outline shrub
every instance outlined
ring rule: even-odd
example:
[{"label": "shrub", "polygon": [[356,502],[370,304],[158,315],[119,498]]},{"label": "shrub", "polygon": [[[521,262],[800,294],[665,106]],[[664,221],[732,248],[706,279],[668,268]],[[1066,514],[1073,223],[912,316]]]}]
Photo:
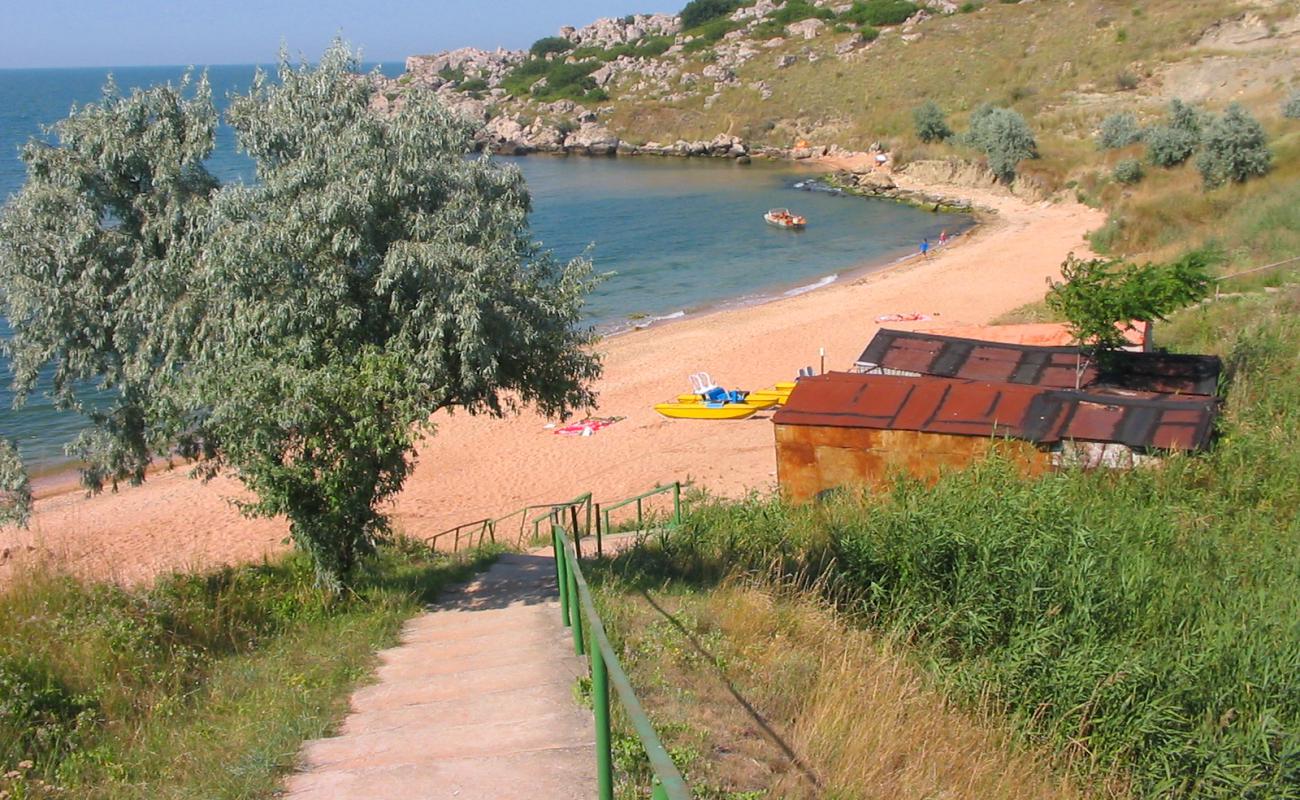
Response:
[{"label": "shrub", "polygon": [[864,25],[858,30],[858,34],[862,37],[863,41],[868,42],[875,41],[880,35],[879,29],[869,25]]},{"label": "shrub", "polygon": [[1120,161],[1116,164],[1112,173],[1113,178],[1118,182],[1122,184],[1129,185],[1137,183],[1141,180],[1144,174],[1140,161],[1136,159],[1125,159]]},{"label": "shrub", "polygon": [[1173,167],[1186,161],[1194,152],[1198,142],[1198,138],[1183,131],[1167,125],[1149,127],[1144,134],[1148,162],[1161,167]]},{"label": "shrub", "polygon": [[1136,116],[1131,112],[1120,112],[1108,116],[1102,121],[1097,139],[1099,148],[1105,150],[1123,148],[1140,141],[1142,137],[1142,131],[1138,124]]},{"label": "shrub", "polygon": [[939,106],[932,100],[928,100],[913,110],[913,118],[918,138],[923,142],[929,142],[944,141],[952,135],[952,131],[946,121],[943,113]]},{"label": "shrub", "polygon": [[862,25],[881,26],[901,24],[918,11],[920,6],[907,0],[858,0],[852,7],[841,15],[840,19],[846,22]]},{"label": "shrub", "polygon": [[1289,98],[1282,104],[1282,113],[1284,117],[1291,119],[1300,119],[1300,89],[1291,94]]},{"label": "shrub", "polygon": [[681,25],[683,30],[690,30],[708,22],[722,18],[741,6],[740,0],[691,0],[680,12]]},{"label": "shrub", "polygon": [[572,44],[567,38],[556,36],[552,36],[539,39],[533,43],[529,50],[530,55],[537,58],[542,58],[550,54],[567,52],[572,48]]},{"label": "shrub", "polygon": [[1196,165],[1207,187],[1216,187],[1228,181],[1242,182],[1251,177],[1265,174],[1270,169],[1271,157],[1263,127],[1240,104],[1232,103],[1223,115],[1214,119],[1206,126],[1202,136],[1202,149],[1196,160]]},{"label": "shrub", "polygon": [[788,0],[784,5],[768,13],[766,17],[784,25],[812,18],[827,20],[835,18],[835,13],[829,9],[816,6],[806,0]]},{"label": "shrub", "polygon": [[984,152],[990,168],[1001,182],[1009,183],[1015,179],[1015,167],[1022,159],[1037,158],[1036,142],[1025,120],[1018,112],[985,104],[980,107],[972,114],[969,130],[963,138],[963,142]]},{"label": "shrub", "polygon": [[972,2],[964,2],[959,8],[959,12],[965,14],[972,13],[981,7],[976,3]]},{"label": "shrub", "polygon": [[1119,90],[1124,91],[1131,91],[1137,88],[1139,81],[1138,77],[1126,70],[1119,73],[1116,77],[1116,85]]},{"label": "shrub", "polygon": [[1168,112],[1169,122],[1170,127],[1199,138],[1205,123],[1205,114],[1193,106],[1176,98],[1171,101]]},{"label": "shrub", "polygon": [[687,52],[695,52],[705,48],[717,42],[726,34],[741,27],[741,23],[728,19],[715,19],[694,29],[695,39],[687,44],[684,48]]},{"label": "shrub", "polygon": [[481,78],[472,78],[461,82],[457,87],[458,91],[467,93],[474,92],[484,91],[488,89],[489,85],[487,81]]}]

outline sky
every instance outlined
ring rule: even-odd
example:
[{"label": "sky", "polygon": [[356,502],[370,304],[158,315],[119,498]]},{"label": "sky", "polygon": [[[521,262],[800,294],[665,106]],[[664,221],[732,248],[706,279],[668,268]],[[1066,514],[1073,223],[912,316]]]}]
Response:
[{"label": "sky", "polygon": [[260,2],[241,0],[0,0],[0,69],[17,68],[240,64],[272,62],[282,43],[295,55],[316,56],[339,34],[371,62],[400,62],[409,54],[426,53],[466,46],[519,49],[567,24],[581,26],[597,18],[655,11],[676,11],[685,0],[469,0],[284,0]]}]

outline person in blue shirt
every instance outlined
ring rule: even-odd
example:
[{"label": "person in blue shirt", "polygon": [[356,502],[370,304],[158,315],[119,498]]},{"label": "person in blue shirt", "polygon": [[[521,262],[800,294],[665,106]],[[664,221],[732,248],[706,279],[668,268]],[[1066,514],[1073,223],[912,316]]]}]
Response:
[{"label": "person in blue shirt", "polygon": [[923,257],[924,258],[928,259],[928,252],[930,248],[930,245],[928,241],[928,237],[925,237],[920,244],[920,252]]}]

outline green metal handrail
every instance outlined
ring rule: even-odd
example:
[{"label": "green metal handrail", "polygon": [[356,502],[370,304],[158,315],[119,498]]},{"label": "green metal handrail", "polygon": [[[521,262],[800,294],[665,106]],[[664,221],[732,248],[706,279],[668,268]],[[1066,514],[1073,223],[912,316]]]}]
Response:
[{"label": "green metal handrail", "polygon": [[[563,625],[572,629],[576,654],[590,654],[593,705],[596,723],[596,743],[598,794],[599,800],[614,800],[611,740],[609,685],[611,681],[647,757],[654,775],[652,790],[652,800],[689,800],[690,794],[686,783],[659,739],[648,717],[640,704],[608,638],[581,570],[579,552],[567,536],[557,511],[552,516],[552,543],[556,566]],[[590,633],[591,647],[587,647],[583,627]]]},{"label": "green metal handrail", "polygon": [[644,500],[651,497],[671,491],[673,495],[673,509],[672,524],[680,524],[682,508],[681,491],[684,486],[689,487],[690,483],[684,484],[678,480],[670,484],[661,485],[643,493],[611,504],[597,504],[596,543],[598,555],[603,555],[602,534],[609,532],[611,526],[610,519],[611,512],[634,503],[636,504],[637,522],[638,531],[643,528],[644,518]]},{"label": "green metal handrail", "polygon": [[471,530],[467,537],[470,547],[476,546],[474,542],[474,538],[476,531],[478,536],[477,546],[481,546],[485,537],[490,537],[492,541],[496,542],[495,531],[495,521],[489,518],[466,523],[450,528],[432,536],[427,541],[430,547],[436,547],[438,539],[444,536],[454,534],[453,553],[458,552],[462,531],[477,527],[477,531]]}]

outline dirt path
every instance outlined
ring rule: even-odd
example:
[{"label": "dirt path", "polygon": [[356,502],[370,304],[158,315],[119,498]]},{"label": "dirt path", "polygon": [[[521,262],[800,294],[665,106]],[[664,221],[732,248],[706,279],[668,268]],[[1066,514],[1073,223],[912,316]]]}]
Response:
[{"label": "dirt path", "polygon": [[287,797],[293,800],[403,800],[527,798],[538,800],[589,798],[595,795],[594,725],[591,714],[576,703],[572,689],[576,677],[586,671],[581,658],[574,656],[571,634],[560,622],[553,559],[542,555],[503,555],[492,568],[461,588],[444,591],[444,600],[406,625],[400,646],[382,652],[377,682],[354,693],[351,711],[337,737],[307,742],[301,751],[302,770],[286,781]]}]

